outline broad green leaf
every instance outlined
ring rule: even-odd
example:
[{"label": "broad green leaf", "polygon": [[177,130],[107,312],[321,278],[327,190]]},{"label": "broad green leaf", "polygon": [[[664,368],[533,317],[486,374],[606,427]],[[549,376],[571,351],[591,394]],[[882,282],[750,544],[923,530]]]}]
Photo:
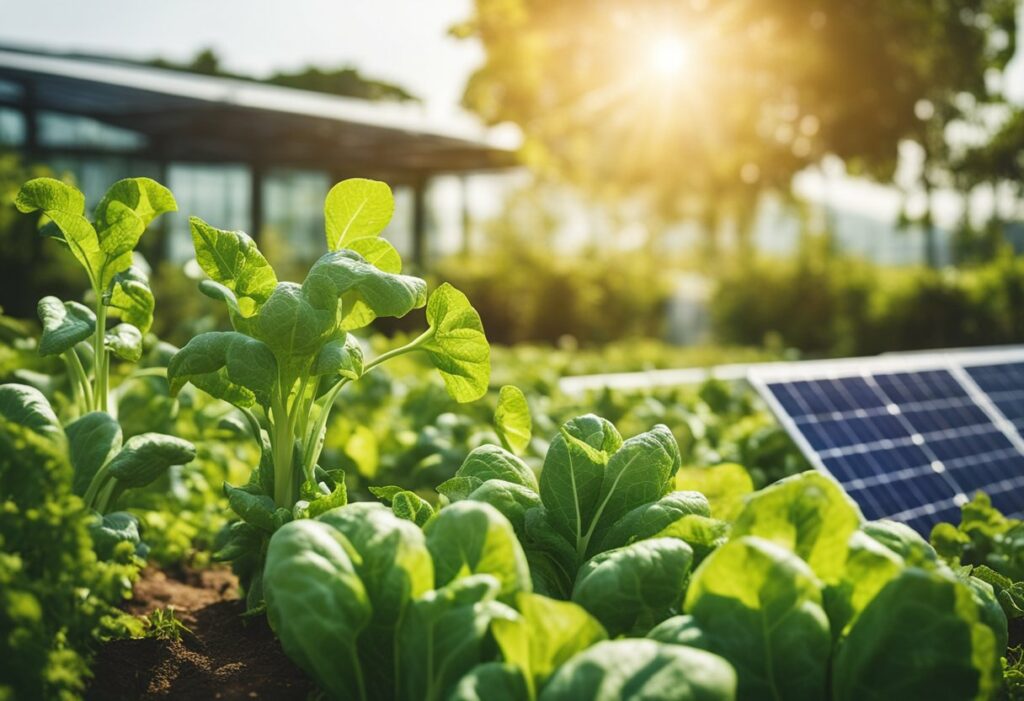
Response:
[{"label": "broad green leaf", "polygon": [[357,338],[345,333],[344,338],[334,340],[327,343],[319,351],[314,361],[312,371],[312,375],[337,375],[354,381],[359,379],[363,371],[363,358],[362,349]]},{"label": "broad green leaf", "polygon": [[422,346],[442,376],[449,394],[460,403],[474,401],[486,394],[490,376],[490,350],[479,315],[463,293],[445,282],[431,294],[427,304],[426,316],[432,332],[430,340]]},{"label": "broad green leaf", "polygon": [[489,574],[500,582],[500,596],[505,599],[520,591],[531,591],[531,583],[529,570],[524,553],[511,524],[491,505],[467,500],[455,503],[442,510],[424,526],[428,547],[434,561],[436,586],[441,587],[454,580],[473,574]]},{"label": "broad green leaf", "polygon": [[902,558],[907,565],[927,569],[933,569],[938,565],[939,561],[937,554],[930,544],[926,541],[915,531],[905,524],[887,520],[879,520],[866,523],[860,529],[865,533],[888,548]]},{"label": "broad green leaf", "polygon": [[64,434],[59,420],[45,396],[39,390],[26,385],[10,383],[0,385],[0,416],[15,424],[22,426],[40,435],[56,439]]},{"label": "broad green leaf", "polygon": [[108,330],[104,337],[104,345],[106,349],[122,359],[136,363],[142,356],[143,340],[140,330],[129,323],[121,323]]},{"label": "broad green leaf", "polygon": [[436,491],[446,499],[448,503],[454,502],[469,498],[470,494],[482,485],[483,481],[475,477],[460,477],[456,476],[449,479],[437,486]]},{"label": "broad green leaf", "polygon": [[40,354],[45,356],[58,355],[91,337],[95,332],[96,319],[93,311],[76,301],[63,302],[54,296],[47,296],[39,300],[37,311],[43,328],[38,348]]},{"label": "broad green leaf", "polygon": [[284,372],[298,374],[322,346],[333,338],[337,330],[337,304],[333,289],[323,295],[315,306],[307,296],[304,288],[294,283],[284,282],[278,284],[274,291],[260,309],[253,327],[254,335],[271,349]]},{"label": "broad green leaf", "polygon": [[260,252],[251,238],[243,232],[216,229],[197,217],[190,217],[190,224],[197,262],[206,274],[214,281],[226,287],[235,294],[242,317],[251,317],[270,296],[277,284],[277,278],[271,266]]},{"label": "broad green leaf", "polygon": [[147,433],[132,437],[126,441],[123,448],[110,462],[108,466],[109,474],[117,479],[124,488],[141,487],[147,485],[166,471],[170,466],[188,463],[196,457],[196,448],[190,443],[177,437],[154,433]]},{"label": "broad green leaf", "polygon": [[[583,541],[601,494],[605,465],[595,460],[593,454],[581,448],[580,444],[588,445],[592,450],[608,455],[615,453],[622,446],[622,440],[612,423],[591,414],[569,420],[551,443],[544,461],[539,482],[540,495],[548,513],[547,517],[554,529],[575,549],[584,550]],[[566,435],[576,438],[576,442],[566,440]]]},{"label": "broad green leaf", "polygon": [[709,467],[683,467],[676,473],[675,488],[679,490],[693,490],[704,494],[711,506],[711,515],[718,519],[729,521],[733,521],[742,509],[745,498],[754,491],[749,472],[740,465],[728,463]]},{"label": "broad green leaf", "polygon": [[542,507],[527,510],[525,517],[526,538],[523,542],[528,551],[531,573],[535,582],[540,580],[539,593],[566,599],[570,597],[578,567],[578,556],[574,543],[570,544],[552,525],[551,518],[547,509]]},{"label": "broad green leaf", "polygon": [[731,537],[737,538],[749,535],[770,540],[791,550],[809,564],[812,569],[825,582],[832,583],[841,576],[846,558],[847,542],[863,521],[859,510],[834,479],[819,471],[811,470],[779,481],[761,490],[750,497],[732,526]]},{"label": "broad green leaf", "polygon": [[118,181],[111,186],[95,209],[95,226],[102,250],[113,257],[132,251],[136,246],[146,227],[159,215],[177,210],[177,205],[170,191],[162,185],[148,178],[130,178]]},{"label": "broad green leaf", "polygon": [[[402,269],[402,261],[396,249],[386,240],[376,237],[364,237],[349,242],[346,248],[359,254],[370,264],[386,273],[399,274]],[[363,328],[373,321],[377,315],[361,297],[358,292],[347,292],[342,297],[342,311],[341,328],[348,330]]]},{"label": "broad green leaf", "polygon": [[532,421],[529,408],[524,394],[519,388],[512,385],[506,385],[500,388],[498,404],[494,416],[494,424],[500,439],[507,450],[517,454],[524,452],[530,443],[532,432]]},{"label": "broad green leaf", "polygon": [[441,588],[428,592],[409,606],[397,632],[398,670],[398,699],[402,701],[444,700],[462,676],[485,660],[487,634],[495,618],[515,618],[516,612],[495,600],[501,585],[492,575],[478,574],[458,579]]},{"label": "broad green leaf", "polygon": [[310,501],[306,509],[306,516],[311,518],[316,517],[328,511],[348,504],[348,496],[347,487],[343,479],[335,483],[333,490],[329,493],[318,495]]},{"label": "broad green leaf", "polygon": [[372,494],[390,504],[394,515],[406,520],[411,521],[420,526],[424,525],[434,513],[433,506],[414,492],[395,486],[386,486],[380,487],[372,486],[368,488]]},{"label": "broad green leaf", "polygon": [[362,678],[357,639],[372,620],[373,608],[369,595],[353,564],[354,549],[344,536],[332,526],[317,520],[302,519],[283,525],[270,540],[262,581],[269,622],[287,655],[333,698],[353,701],[365,699],[365,692],[354,680]]},{"label": "broad green leaf", "polygon": [[114,276],[109,305],[112,313],[120,317],[123,321],[136,327],[144,334],[148,332],[152,326],[155,303],[153,294],[149,286],[148,278],[142,270],[134,266]]},{"label": "broad green leaf", "polygon": [[640,505],[627,513],[609,528],[596,551],[603,551],[655,536],[675,522],[687,515],[710,517],[710,507],[706,498],[701,493],[692,491],[678,491],[669,493],[657,500]]},{"label": "broad green leaf", "polygon": [[96,514],[95,519],[89,526],[89,533],[96,555],[102,560],[107,560],[113,557],[115,548],[122,542],[130,542],[136,550],[141,542],[138,519],[132,514],[121,511],[103,515]]},{"label": "broad green leaf", "polygon": [[336,313],[343,295],[354,294],[375,316],[390,317],[402,317],[412,310],[422,307],[426,302],[426,283],[419,278],[385,272],[366,261],[359,253],[351,250],[339,250],[324,255],[312,266],[302,286],[304,294],[317,309],[330,309]]},{"label": "broad green leaf", "polygon": [[996,650],[994,633],[980,619],[978,610],[967,587],[949,576],[916,568],[908,568],[887,584],[861,613],[846,638],[838,643],[832,668],[832,698],[836,701],[887,701],[891,699],[927,699],[937,701],[960,701],[990,699],[999,685],[999,657],[1002,651]]},{"label": "broad green leaf", "polygon": [[588,531],[585,536],[582,550],[589,556],[598,551],[597,544],[601,543],[608,531],[632,510],[650,502],[656,501],[668,491],[672,479],[681,462],[678,446],[671,431],[662,424],[653,429],[628,439],[610,459],[604,472],[596,506],[592,514],[585,514]]},{"label": "broad green leaf", "polygon": [[711,554],[693,574],[686,596],[685,609],[705,632],[709,650],[725,658],[735,668],[738,679],[738,697],[745,699],[777,699],[781,701],[801,701],[826,698],[827,664],[830,656],[831,640],[828,621],[822,607],[820,582],[806,563],[783,547],[761,538],[745,537],[728,543]]},{"label": "broad green leaf", "polygon": [[408,521],[397,517],[381,504],[365,503],[352,504],[326,512],[316,519],[334,528],[345,536],[359,557],[353,559],[355,570],[364,585],[370,602],[372,617],[359,639],[359,653],[369,698],[394,698],[394,633],[408,606],[433,588],[434,580],[433,565],[421,529]]},{"label": "broad green leaf", "polygon": [[901,557],[861,531],[857,531],[850,538],[842,577],[825,591],[825,602],[831,625],[833,636],[838,638],[840,634],[845,634],[864,608],[886,584],[904,569],[904,563]]},{"label": "broad green leaf", "polygon": [[167,369],[167,376],[172,396],[177,394],[188,381],[215,397],[243,407],[252,406],[256,401],[265,406],[269,404],[271,394],[278,380],[277,362],[272,352],[264,343],[237,332],[207,332],[194,337],[172,357]]},{"label": "broad green leaf", "polygon": [[40,211],[52,220],[62,232],[65,241],[76,258],[86,270],[93,285],[99,285],[103,276],[103,269],[108,257],[102,250],[95,230],[84,215],[85,199],[81,192],[73,187],[53,178],[36,178],[25,183],[18,194],[15,203],[18,210],[24,213]]},{"label": "broad green leaf", "polygon": [[273,499],[269,496],[225,483],[224,490],[230,507],[235,514],[245,522],[270,534],[276,530],[279,524],[275,522],[275,513],[276,507]]},{"label": "broad green leaf", "polygon": [[98,411],[89,413],[65,426],[68,442],[69,454],[73,470],[73,492],[80,496],[84,496],[95,476],[102,466],[122,449],[122,430],[117,421],[107,413]]},{"label": "broad green leaf", "polygon": [[385,228],[392,218],[394,210],[394,199],[389,186],[383,182],[359,178],[352,178],[340,182],[333,186],[326,197],[324,208],[327,248],[332,252],[347,247],[350,242],[361,237],[376,236]]},{"label": "broad green leaf", "polygon": [[476,666],[461,678],[452,693],[447,697],[447,701],[530,701],[531,697],[524,676],[518,668],[510,664],[498,662],[489,662]]},{"label": "broad green leaf", "polygon": [[997,654],[1001,656],[1008,646],[1008,623],[1007,616],[999,602],[992,585],[977,578],[969,575],[959,576],[957,578],[967,586],[978,609],[979,620],[987,626],[992,631],[995,640],[994,644]]},{"label": "broad green leaf", "polygon": [[707,649],[709,645],[706,635],[692,615],[680,615],[666,619],[650,630],[645,637],[660,642],[687,646],[702,649]]},{"label": "broad green leaf", "polygon": [[505,618],[494,620],[492,632],[505,661],[519,667],[528,682],[533,697],[553,673],[574,655],[607,638],[607,633],[598,621],[575,603],[560,601],[536,594],[520,592],[516,597],[515,606],[520,616],[512,619]]},{"label": "broad green leaf", "polygon": [[535,491],[521,485],[497,479],[491,479],[481,484],[468,495],[467,499],[492,505],[507,518],[512,525],[516,533],[521,539],[525,537],[525,515],[528,510],[541,506],[540,498]]},{"label": "broad green leaf", "polygon": [[[560,668],[540,695],[538,701],[615,701],[648,699],[662,701],[733,701],[736,697],[737,675],[726,661],[711,653],[683,646],[664,644],[642,638],[601,642],[576,655]],[[774,697],[750,697],[760,700]]]},{"label": "broad green leaf", "polygon": [[613,637],[622,634],[643,634],[659,622],[679,613],[694,553],[685,542],[672,538],[657,538],[637,542],[617,549],[601,553],[587,561],[579,570],[571,599],[582,606],[599,620]]},{"label": "broad green leaf", "polygon": [[699,564],[712,552],[725,543],[728,539],[730,528],[728,523],[709,517],[696,514],[686,514],[670,524],[653,536],[656,537],[670,537],[679,539],[687,543],[694,550],[694,566]]},{"label": "broad green leaf", "polygon": [[472,478],[477,480],[481,483],[491,479],[497,479],[518,484],[537,492],[539,488],[536,477],[532,469],[521,459],[506,450],[494,445],[487,444],[472,450],[455,473],[455,478]]}]

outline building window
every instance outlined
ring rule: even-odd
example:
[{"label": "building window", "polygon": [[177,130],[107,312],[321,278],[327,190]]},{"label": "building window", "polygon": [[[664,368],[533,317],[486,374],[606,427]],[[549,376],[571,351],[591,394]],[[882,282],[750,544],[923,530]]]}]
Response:
[{"label": "building window", "polygon": [[[168,186],[175,195],[179,211],[191,215],[198,216],[216,228],[231,230],[244,230],[250,226],[250,190],[251,176],[248,168],[242,165],[207,165],[173,164],[168,168]],[[173,262],[180,263],[195,257],[187,215],[173,218],[167,240],[166,257]]]},{"label": "building window", "polygon": [[144,149],[148,142],[145,136],[135,131],[109,125],[88,117],[71,115],[48,111],[40,111],[38,115],[39,140],[42,145],[53,147],[88,147],[113,151],[130,151]]},{"label": "building window", "polygon": [[264,227],[263,235],[268,247],[278,250],[283,260],[273,262],[283,264],[309,264],[326,252],[323,208],[325,198],[330,187],[329,179],[325,172],[318,171],[287,169],[276,169],[268,172],[263,181]]},{"label": "building window", "polygon": [[5,146],[19,146],[24,143],[26,130],[24,115],[18,110],[0,107],[0,145]]}]

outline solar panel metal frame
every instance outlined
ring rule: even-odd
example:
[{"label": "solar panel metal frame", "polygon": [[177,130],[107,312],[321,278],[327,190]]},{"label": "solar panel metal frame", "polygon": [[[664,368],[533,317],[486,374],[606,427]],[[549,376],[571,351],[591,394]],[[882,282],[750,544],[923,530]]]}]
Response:
[{"label": "solar panel metal frame", "polygon": [[[918,373],[937,370],[947,371],[972,400],[1020,454],[1024,457],[1024,438],[1019,431],[969,373],[970,368],[1024,362],[1024,345],[974,350],[964,349],[932,351],[830,360],[771,363],[752,367],[748,373],[747,380],[756,390],[814,468],[832,476],[844,484],[825,464],[818,450],[813,447],[804,431],[768,385],[784,382],[818,381],[858,377],[868,377],[896,373]],[[953,498],[960,504],[970,496],[959,492]]]}]

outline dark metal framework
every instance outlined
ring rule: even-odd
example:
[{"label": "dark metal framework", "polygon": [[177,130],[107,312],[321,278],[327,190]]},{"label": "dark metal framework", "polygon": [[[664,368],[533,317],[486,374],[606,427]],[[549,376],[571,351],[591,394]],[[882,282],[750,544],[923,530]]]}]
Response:
[{"label": "dark metal framework", "polygon": [[[29,157],[68,156],[94,157],[115,156],[152,160],[164,171],[170,163],[245,163],[253,174],[250,199],[252,234],[258,236],[263,220],[263,175],[273,167],[323,170],[335,181],[354,176],[375,178],[413,189],[413,259],[422,265],[426,250],[425,188],[433,176],[498,170],[516,166],[513,152],[490,143],[483,132],[433,125],[417,110],[238,80],[210,77],[99,59],[57,55],[0,47],[0,79],[22,86],[18,94],[0,94],[0,105],[22,111],[25,125],[23,149]],[[40,141],[38,114],[44,111],[87,117],[101,123],[130,130],[145,137],[142,147],[110,149],[90,146],[48,146]]]}]

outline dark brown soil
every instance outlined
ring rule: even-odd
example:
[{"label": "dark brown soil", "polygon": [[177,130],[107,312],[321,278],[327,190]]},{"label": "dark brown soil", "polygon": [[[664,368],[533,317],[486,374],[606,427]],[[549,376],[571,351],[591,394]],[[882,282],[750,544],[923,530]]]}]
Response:
[{"label": "dark brown soil", "polygon": [[244,605],[237,597],[237,582],[227,568],[169,573],[149,568],[135,586],[134,597],[125,607],[132,614],[145,615],[156,609],[173,607],[176,617],[191,630],[176,641],[149,639],[115,641],[100,648],[93,668],[94,680],[86,696],[92,701],[110,701],[128,699],[186,699],[200,701],[207,699],[241,700],[262,699],[303,701],[314,687],[283,653],[263,616],[243,617]]}]

